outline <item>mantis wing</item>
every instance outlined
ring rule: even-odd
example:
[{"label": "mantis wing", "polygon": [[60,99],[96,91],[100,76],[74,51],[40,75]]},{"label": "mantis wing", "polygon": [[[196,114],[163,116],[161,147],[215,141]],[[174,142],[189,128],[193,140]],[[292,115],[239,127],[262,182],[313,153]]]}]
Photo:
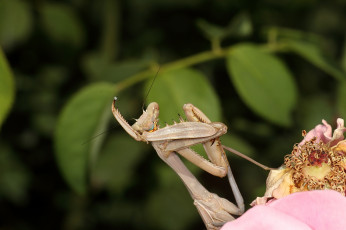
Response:
[{"label": "mantis wing", "polygon": [[208,137],[213,135],[217,133],[218,130],[215,128],[210,124],[203,123],[199,122],[181,122],[183,123],[179,123],[160,129],[159,129],[154,132],[150,132],[143,134],[143,135],[147,141],[161,141],[165,140],[186,139],[190,139]]}]

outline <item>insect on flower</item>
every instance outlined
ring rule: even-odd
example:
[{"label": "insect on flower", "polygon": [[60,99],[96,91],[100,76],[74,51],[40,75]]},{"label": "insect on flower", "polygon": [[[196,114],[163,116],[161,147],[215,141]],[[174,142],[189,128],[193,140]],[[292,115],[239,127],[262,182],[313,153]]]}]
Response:
[{"label": "insect on flower", "polygon": [[[115,97],[112,106],[112,111],[114,116],[119,123],[129,135],[138,141],[150,142],[160,158],[176,172],[185,185],[191,196],[198,211],[208,230],[212,230],[219,229],[226,222],[234,219],[234,215],[241,215],[244,211],[244,205],[242,197],[232,174],[231,169],[219,138],[227,132],[227,126],[219,122],[211,122],[207,116],[196,107],[191,104],[185,104],[183,108],[187,118],[187,122],[180,118],[180,122],[161,128],[157,125],[159,113],[159,105],[155,102],[150,103],[147,108],[131,127],[115,107],[116,98]],[[237,205],[234,204],[216,194],[209,192],[188,169],[180,159],[177,154],[182,156],[210,174],[220,177],[228,177]],[[190,148],[197,144],[202,144],[209,159],[205,159]]]},{"label": "insect on flower", "polygon": [[253,205],[266,203],[268,198],[278,199],[296,192],[316,190],[334,190],[346,196],[346,141],[343,134],[346,130],[343,119],[339,118],[337,121],[337,127],[333,133],[330,125],[325,120],[321,120],[323,124],[317,125],[314,129],[307,133],[304,130],[302,133],[304,138],[300,143],[295,144],[291,154],[285,156],[284,163],[280,168],[270,171],[267,180],[267,188],[264,197],[258,198],[252,203]]}]

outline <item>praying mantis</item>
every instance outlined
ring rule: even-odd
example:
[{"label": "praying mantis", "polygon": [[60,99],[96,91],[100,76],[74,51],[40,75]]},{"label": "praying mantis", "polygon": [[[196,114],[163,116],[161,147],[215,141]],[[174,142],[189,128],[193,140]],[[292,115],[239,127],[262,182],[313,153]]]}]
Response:
[{"label": "praying mantis", "polygon": [[[117,99],[115,96],[112,106],[112,111],[115,118],[128,134],[137,141],[150,142],[160,158],[174,170],[182,180],[190,194],[199,213],[206,227],[211,230],[218,229],[226,222],[234,219],[233,215],[241,215],[244,211],[244,202],[240,192],[231,171],[227,158],[220,141],[219,137],[223,135],[227,132],[227,126],[220,122],[211,122],[207,116],[196,107],[191,104],[185,104],[183,108],[187,121],[180,118],[180,122],[169,125],[163,128],[158,128],[159,105],[155,102],[150,103],[147,108],[132,126],[126,121],[115,106]],[[208,191],[186,167],[177,154],[179,154],[199,167],[214,176],[223,177],[227,176],[237,204],[236,205],[221,197]],[[190,148],[192,146],[198,144],[202,144],[207,154],[209,160],[205,159]]]}]

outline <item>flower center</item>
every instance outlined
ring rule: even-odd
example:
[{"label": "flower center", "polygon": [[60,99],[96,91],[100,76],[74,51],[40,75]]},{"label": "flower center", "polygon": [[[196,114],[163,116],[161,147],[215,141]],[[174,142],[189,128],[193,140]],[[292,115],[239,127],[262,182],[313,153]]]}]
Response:
[{"label": "flower center", "polygon": [[328,163],[328,156],[327,152],[319,149],[315,150],[314,150],[309,154],[308,158],[308,162],[309,161],[311,165],[316,166],[321,166],[322,163]]},{"label": "flower center", "polygon": [[337,191],[344,195],[345,195],[346,181],[346,152],[346,148],[342,148],[338,145],[332,148],[322,142],[317,142],[315,138],[300,145],[296,144],[291,154],[285,156],[285,167],[291,170],[292,180],[296,190],[299,191],[326,189],[332,189]]},{"label": "flower center", "polygon": [[326,163],[322,163],[322,165],[316,166],[307,166],[303,168],[302,169],[302,173],[308,176],[313,177],[314,177],[319,180],[323,180],[331,171],[331,166]]}]

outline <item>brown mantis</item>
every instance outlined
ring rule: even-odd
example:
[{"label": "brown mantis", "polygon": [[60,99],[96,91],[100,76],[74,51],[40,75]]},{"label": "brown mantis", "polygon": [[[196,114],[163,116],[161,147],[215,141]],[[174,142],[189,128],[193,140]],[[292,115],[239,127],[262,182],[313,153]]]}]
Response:
[{"label": "brown mantis", "polygon": [[[112,106],[112,110],[113,114],[116,119],[129,135],[138,141],[150,142],[161,159],[169,165],[179,176],[184,183],[190,194],[199,213],[208,229],[218,229],[226,222],[234,219],[233,215],[241,215],[244,211],[244,202],[233,176],[219,137],[227,132],[227,126],[219,122],[211,122],[207,116],[197,108],[191,104],[185,104],[183,108],[187,118],[186,122],[181,118],[179,123],[175,123],[160,129],[157,124],[158,123],[159,107],[157,103],[153,102],[148,105],[147,109],[131,127],[115,107],[116,98],[115,96]],[[186,167],[176,153],[180,154],[193,163],[211,174],[216,176],[223,177],[227,175],[237,204],[235,205],[227,200],[209,192]],[[197,144],[202,144],[210,161],[206,160],[191,149],[190,147]]]}]

